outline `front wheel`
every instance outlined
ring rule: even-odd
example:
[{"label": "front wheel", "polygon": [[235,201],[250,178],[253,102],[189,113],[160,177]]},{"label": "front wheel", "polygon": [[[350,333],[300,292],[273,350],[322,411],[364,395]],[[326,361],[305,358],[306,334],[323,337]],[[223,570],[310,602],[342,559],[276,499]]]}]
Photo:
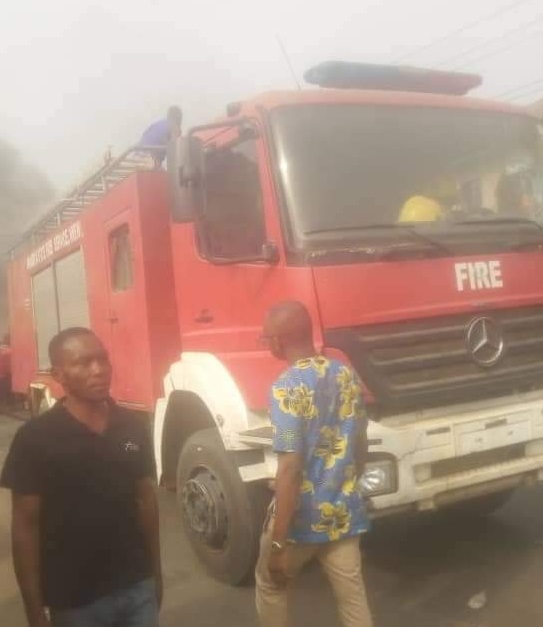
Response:
[{"label": "front wheel", "polygon": [[216,429],[207,429],[195,433],[187,440],[180,453],[177,472],[177,498],[184,529],[196,554],[213,577],[233,585],[240,585],[251,578],[258,553],[258,544],[266,502],[266,488],[259,484],[243,484],[238,469],[228,454]]}]

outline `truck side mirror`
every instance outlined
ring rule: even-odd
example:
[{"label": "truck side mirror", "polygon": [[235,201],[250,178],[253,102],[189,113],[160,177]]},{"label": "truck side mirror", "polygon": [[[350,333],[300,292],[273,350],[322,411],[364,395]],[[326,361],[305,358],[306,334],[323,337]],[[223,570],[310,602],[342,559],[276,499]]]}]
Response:
[{"label": "truck side mirror", "polygon": [[167,154],[167,163],[171,209],[173,221],[181,223],[192,221],[203,208],[203,186],[204,150],[202,141],[191,134],[187,136],[178,138],[169,142]]}]

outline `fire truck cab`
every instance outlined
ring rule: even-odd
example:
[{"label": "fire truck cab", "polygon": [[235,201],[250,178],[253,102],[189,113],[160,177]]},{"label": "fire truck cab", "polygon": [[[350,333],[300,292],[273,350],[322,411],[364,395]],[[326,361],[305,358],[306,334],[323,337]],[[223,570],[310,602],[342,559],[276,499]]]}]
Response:
[{"label": "fire truck cab", "polygon": [[136,149],[103,167],[43,219],[10,254],[9,287],[14,389],[30,393],[35,414],[62,395],[48,374],[47,343],[57,330],[75,325],[91,326],[108,347],[114,367],[112,396],[127,407],[152,415],[159,482],[176,493],[184,528],[196,552],[214,576],[235,584],[244,581],[252,570],[263,511],[271,496],[266,485],[276,471],[266,402],[269,386],[282,369],[261,343],[261,324],[267,308],[281,300],[301,300],[311,312],[318,349],[352,364],[364,383],[368,402],[370,451],[363,486],[374,518],[406,510],[422,511],[462,502],[482,508],[497,506],[518,485],[543,479],[543,231],[535,216],[542,202],[541,136],[536,118],[518,108],[463,96],[480,82],[478,77],[420,70],[336,63],[319,65],[305,76],[321,89],[270,93],[230,107],[222,120],[194,128],[168,151],[168,172],[146,171]]}]

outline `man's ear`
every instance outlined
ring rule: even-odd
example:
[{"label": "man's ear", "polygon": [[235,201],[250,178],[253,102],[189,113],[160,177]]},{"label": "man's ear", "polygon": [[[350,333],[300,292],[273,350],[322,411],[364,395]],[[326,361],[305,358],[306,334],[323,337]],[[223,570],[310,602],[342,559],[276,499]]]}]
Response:
[{"label": "man's ear", "polygon": [[284,343],[282,339],[276,336],[273,339],[275,346],[274,348],[277,356],[278,356],[282,359],[285,355],[285,347]]}]

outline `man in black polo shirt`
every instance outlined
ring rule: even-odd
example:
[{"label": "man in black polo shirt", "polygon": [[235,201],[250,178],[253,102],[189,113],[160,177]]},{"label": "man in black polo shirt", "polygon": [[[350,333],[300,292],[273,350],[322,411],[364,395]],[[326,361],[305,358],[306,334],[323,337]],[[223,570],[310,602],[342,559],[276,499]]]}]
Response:
[{"label": "man in black polo shirt", "polygon": [[157,503],[154,488],[154,461],[146,426],[110,400],[111,365],[105,347],[89,329],[71,328],[61,332],[50,342],[49,353],[53,373],[67,395],[45,414],[21,427],[15,436],[0,479],[1,485],[12,490],[12,529],[14,565],[30,627],[156,627],[162,592]]}]

